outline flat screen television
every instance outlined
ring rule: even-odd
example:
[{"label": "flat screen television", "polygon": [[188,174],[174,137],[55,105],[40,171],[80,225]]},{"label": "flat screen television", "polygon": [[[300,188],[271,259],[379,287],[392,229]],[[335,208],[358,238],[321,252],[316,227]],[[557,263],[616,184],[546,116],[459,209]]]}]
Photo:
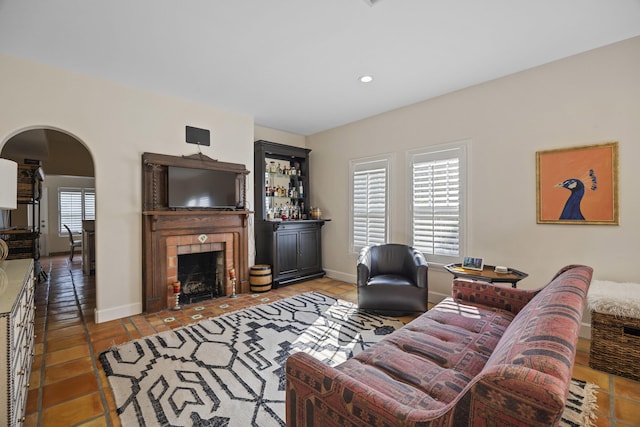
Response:
[{"label": "flat screen television", "polygon": [[211,170],[168,166],[168,202],[169,208],[205,209],[237,209],[240,200],[238,196],[239,186],[237,182],[237,174],[232,171]]}]

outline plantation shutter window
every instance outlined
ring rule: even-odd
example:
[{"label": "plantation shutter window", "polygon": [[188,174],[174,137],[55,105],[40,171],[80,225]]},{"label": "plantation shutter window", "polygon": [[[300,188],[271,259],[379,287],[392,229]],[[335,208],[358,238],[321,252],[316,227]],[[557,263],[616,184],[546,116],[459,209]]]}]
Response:
[{"label": "plantation shutter window", "polygon": [[77,234],[82,233],[82,220],[91,220],[95,219],[95,193],[94,189],[75,188],[60,188],[58,192],[59,210],[59,235],[67,235],[64,225],[68,226],[72,233]]},{"label": "plantation shutter window", "polygon": [[429,260],[433,262],[450,263],[460,258],[463,251],[464,209],[463,167],[465,163],[465,151],[463,146],[448,149],[413,153],[411,160],[412,207],[411,211],[412,245],[425,254]]},{"label": "plantation shutter window", "polygon": [[356,161],[351,163],[352,191],[351,247],[352,253],[358,253],[363,247],[375,244],[386,243],[388,230],[388,158],[378,160],[370,160]]}]

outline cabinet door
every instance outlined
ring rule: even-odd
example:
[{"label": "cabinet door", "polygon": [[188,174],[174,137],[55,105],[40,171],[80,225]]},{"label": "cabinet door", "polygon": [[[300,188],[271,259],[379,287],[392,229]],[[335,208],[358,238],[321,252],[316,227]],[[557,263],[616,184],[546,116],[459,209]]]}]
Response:
[{"label": "cabinet door", "polygon": [[318,270],[321,268],[320,263],[320,242],[319,229],[315,229],[311,230],[304,230],[299,232],[299,250],[298,267],[300,271],[313,270]]},{"label": "cabinet door", "polygon": [[283,232],[281,231],[276,233],[276,239],[278,270],[279,275],[285,274],[296,271],[298,268],[298,232],[294,231],[290,232]]}]

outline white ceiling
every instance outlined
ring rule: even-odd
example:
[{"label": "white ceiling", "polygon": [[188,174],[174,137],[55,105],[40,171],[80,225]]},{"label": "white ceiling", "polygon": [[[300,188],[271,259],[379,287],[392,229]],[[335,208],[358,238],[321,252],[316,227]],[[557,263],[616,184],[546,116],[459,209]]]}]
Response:
[{"label": "white ceiling", "polygon": [[[640,0],[374,0],[361,0],[0,0],[0,52],[227,109],[253,115],[257,125],[307,135],[632,37],[640,35]],[[375,76],[374,82],[366,86],[356,79],[365,73]]]}]

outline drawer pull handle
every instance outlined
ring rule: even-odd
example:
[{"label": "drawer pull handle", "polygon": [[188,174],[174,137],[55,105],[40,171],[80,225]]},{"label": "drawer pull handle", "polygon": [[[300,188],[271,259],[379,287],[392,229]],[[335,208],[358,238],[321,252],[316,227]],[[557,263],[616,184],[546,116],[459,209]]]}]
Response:
[{"label": "drawer pull handle", "polygon": [[624,326],[623,329],[625,335],[630,335],[638,337],[640,337],[640,329],[638,328],[628,326]]},{"label": "drawer pull handle", "polygon": [[19,370],[21,371],[17,371],[19,372],[16,374],[21,376],[25,374],[24,370]]},{"label": "drawer pull handle", "polygon": [[16,326],[21,328],[24,327],[24,323],[22,322],[21,322],[16,325]]}]

